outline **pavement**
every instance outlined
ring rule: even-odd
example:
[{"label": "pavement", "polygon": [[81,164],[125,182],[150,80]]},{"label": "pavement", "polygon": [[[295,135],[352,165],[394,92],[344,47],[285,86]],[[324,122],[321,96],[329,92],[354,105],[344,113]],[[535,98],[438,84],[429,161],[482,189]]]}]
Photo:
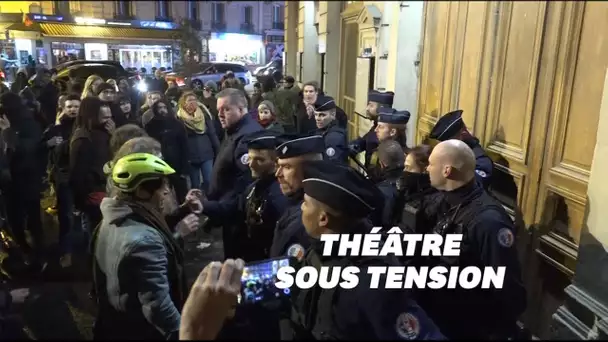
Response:
[{"label": "pavement", "polygon": [[[21,338],[26,339],[92,339],[92,330],[95,314],[95,306],[88,295],[91,285],[85,265],[86,259],[83,253],[75,253],[73,257],[73,266],[67,269],[63,269],[59,266],[57,253],[53,253],[53,242],[49,242],[51,252],[49,258],[49,265],[42,275],[35,277],[16,279],[8,282],[12,289],[25,287],[30,289],[30,295],[24,304],[16,307],[11,317],[12,325],[22,333]],[[223,256],[223,247],[220,229],[213,229],[209,232],[199,231],[186,239],[185,252],[186,263],[185,267],[189,288],[202,269],[211,261],[222,260]],[[56,225],[52,225],[46,232],[47,237],[51,238],[57,235]],[[49,222],[48,216],[45,221]]]}]

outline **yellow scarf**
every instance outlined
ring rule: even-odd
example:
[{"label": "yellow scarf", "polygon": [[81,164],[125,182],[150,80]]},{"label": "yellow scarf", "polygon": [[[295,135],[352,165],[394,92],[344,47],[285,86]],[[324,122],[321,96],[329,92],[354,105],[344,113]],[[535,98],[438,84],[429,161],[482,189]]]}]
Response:
[{"label": "yellow scarf", "polygon": [[187,113],[183,108],[179,108],[177,114],[178,118],[179,118],[183,121],[185,125],[196,133],[201,134],[205,133],[206,128],[205,121],[205,116],[200,106],[197,106],[196,111],[192,114]]}]

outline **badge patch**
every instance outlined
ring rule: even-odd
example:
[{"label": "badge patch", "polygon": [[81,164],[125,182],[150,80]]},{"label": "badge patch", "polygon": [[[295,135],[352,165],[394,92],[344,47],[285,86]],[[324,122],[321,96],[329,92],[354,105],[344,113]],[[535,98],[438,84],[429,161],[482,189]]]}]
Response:
[{"label": "badge patch", "polygon": [[335,155],[335,151],[334,148],[330,147],[326,149],[326,152],[327,156],[331,157]]},{"label": "badge patch", "polygon": [[415,316],[410,313],[403,313],[398,316],[396,324],[396,331],[398,335],[404,339],[413,340],[417,338],[419,334],[420,330],[420,326],[419,321]]},{"label": "badge patch", "polygon": [[297,244],[293,244],[288,248],[287,252],[287,256],[296,258],[299,262],[303,259],[305,252],[304,248],[301,245]]},{"label": "badge patch", "polygon": [[480,177],[485,178],[487,177],[487,175],[484,171],[480,170],[475,170],[475,171]]},{"label": "badge patch", "polygon": [[249,157],[248,154],[245,154],[241,156],[240,160],[243,165],[247,165],[249,161]]},{"label": "badge patch", "polygon": [[512,246],[515,240],[513,234],[510,229],[506,228],[501,228],[503,229],[500,229],[497,236],[498,238],[498,243],[502,246],[508,248]]},{"label": "badge patch", "polygon": [[285,154],[287,152],[288,148],[287,146],[284,146],[282,150],[282,154]]}]

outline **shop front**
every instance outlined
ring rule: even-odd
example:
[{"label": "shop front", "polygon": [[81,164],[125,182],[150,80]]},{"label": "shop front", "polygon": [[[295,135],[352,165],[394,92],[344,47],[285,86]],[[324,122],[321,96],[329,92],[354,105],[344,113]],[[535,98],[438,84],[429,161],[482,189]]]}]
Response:
[{"label": "shop front", "polygon": [[209,44],[210,62],[239,62],[248,65],[259,65],[264,63],[264,56],[265,49],[263,40],[261,35],[251,35],[231,33],[217,33],[213,32]]},{"label": "shop front", "polygon": [[43,45],[48,47],[51,57],[50,62],[52,66],[74,59],[101,60],[108,60],[119,61],[124,67],[143,68],[147,69],[173,66],[173,46],[176,36],[177,24],[166,22],[127,21],[111,21],[103,19],[85,18],[76,17],[73,22],[65,22],[63,18],[44,16],[44,18],[36,15],[37,24],[40,29]]}]

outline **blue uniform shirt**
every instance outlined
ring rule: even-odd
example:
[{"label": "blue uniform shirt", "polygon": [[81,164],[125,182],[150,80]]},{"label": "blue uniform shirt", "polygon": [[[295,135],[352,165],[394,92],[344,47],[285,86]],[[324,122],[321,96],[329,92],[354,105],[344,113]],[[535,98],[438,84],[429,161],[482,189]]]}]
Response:
[{"label": "blue uniform shirt", "polygon": [[360,137],[350,142],[349,147],[354,154],[365,152],[365,161],[364,166],[369,167],[372,160],[373,153],[378,149],[379,143],[375,130],[377,123],[375,121],[373,125],[370,129],[363,137]]},{"label": "blue uniform shirt", "polygon": [[270,250],[270,257],[290,256],[299,259],[303,258],[305,250],[310,246],[311,238],[307,233],[302,222],[302,217],[301,206],[303,199],[303,192],[298,190],[298,193],[294,194],[288,198],[289,207],[277,222],[272,243]]}]

